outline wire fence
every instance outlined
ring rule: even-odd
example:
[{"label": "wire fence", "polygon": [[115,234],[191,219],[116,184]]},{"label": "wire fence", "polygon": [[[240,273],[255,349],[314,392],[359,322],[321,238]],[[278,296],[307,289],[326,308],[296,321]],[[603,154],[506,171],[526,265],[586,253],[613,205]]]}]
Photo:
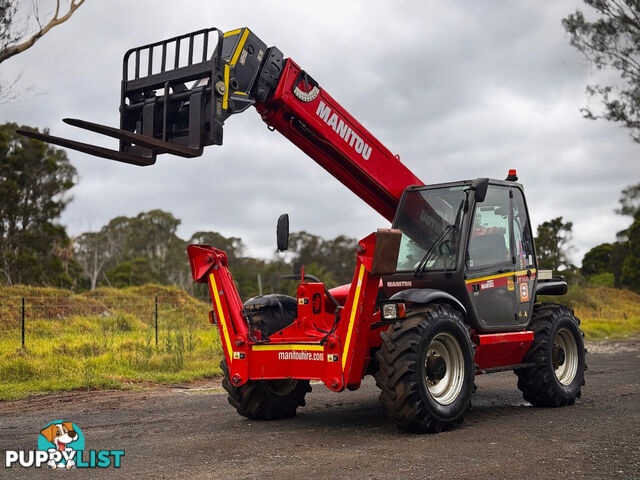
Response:
[{"label": "wire fence", "polygon": [[[157,347],[160,328],[170,329],[197,328],[208,324],[207,311],[211,309],[211,298],[197,298],[185,296],[165,296],[161,295],[147,296],[93,296],[75,295],[73,296],[28,296],[0,297],[0,335],[5,337],[19,335],[20,344],[23,349],[28,345],[31,325],[38,325],[38,330],[42,330],[40,321],[65,323],[82,317],[95,321],[102,322],[115,319],[119,322],[124,318],[125,323],[131,318],[138,320],[145,332],[153,330],[154,343]],[[127,324],[120,328],[127,329]]]}]

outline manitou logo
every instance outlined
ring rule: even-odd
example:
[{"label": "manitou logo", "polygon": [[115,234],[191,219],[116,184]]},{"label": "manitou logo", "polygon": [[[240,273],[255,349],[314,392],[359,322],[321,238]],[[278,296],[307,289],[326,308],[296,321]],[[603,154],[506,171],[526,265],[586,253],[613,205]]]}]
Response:
[{"label": "manitou logo", "polygon": [[332,113],[331,108],[326,105],[321,100],[315,113],[326,123],[347,143],[359,154],[360,154],[364,160],[368,160],[371,153],[371,147],[354,132],[336,113]]}]

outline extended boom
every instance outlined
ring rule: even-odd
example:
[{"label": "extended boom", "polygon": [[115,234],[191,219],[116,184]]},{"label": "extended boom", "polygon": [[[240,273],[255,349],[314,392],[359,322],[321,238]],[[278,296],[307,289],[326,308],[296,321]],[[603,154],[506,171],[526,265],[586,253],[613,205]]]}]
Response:
[{"label": "extended boom", "polygon": [[184,157],[195,157],[202,154],[204,145],[222,145],[222,128],[227,118],[253,105],[270,128],[280,132],[384,217],[391,221],[403,190],[408,186],[423,184],[411,171],[291,59],[285,59],[277,47],[269,47],[247,28],[237,29],[223,34],[215,27],[128,50],[124,57],[119,129],[75,119],[64,119],[66,123],[119,139],[119,150],[112,150],[35,132],[21,130],[22,134],[112,160],[143,166],[155,164],[156,155],[166,153]]}]

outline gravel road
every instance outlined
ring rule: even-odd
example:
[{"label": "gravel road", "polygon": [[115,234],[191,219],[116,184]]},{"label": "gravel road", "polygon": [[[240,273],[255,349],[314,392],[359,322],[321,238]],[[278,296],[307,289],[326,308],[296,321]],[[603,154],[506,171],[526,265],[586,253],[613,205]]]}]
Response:
[{"label": "gravel road", "polygon": [[36,449],[38,433],[50,420],[70,419],[84,431],[87,450],[126,450],[119,469],[80,469],[66,472],[0,467],[0,478],[35,478],[57,476],[68,478],[241,478],[315,479],[438,478],[448,479],[521,478],[558,479],[593,478],[640,479],[640,342],[588,344],[588,369],[582,398],[575,406],[556,409],[536,409],[525,403],[516,387],[516,377],[510,372],[479,376],[472,406],[461,429],[434,435],[411,435],[398,430],[384,415],[373,380],[368,377],[359,391],[334,394],[319,383],[308,396],[307,406],[292,420],[269,422],[248,421],[236,414],[215,382],[138,391],[79,392],[0,403],[0,450],[4,450]]}]

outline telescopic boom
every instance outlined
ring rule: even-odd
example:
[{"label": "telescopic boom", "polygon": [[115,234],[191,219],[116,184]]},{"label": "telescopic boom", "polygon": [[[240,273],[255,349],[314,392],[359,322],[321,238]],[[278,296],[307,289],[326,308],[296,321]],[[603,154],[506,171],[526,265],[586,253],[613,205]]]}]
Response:
[{"label": "telescopic boom", "polygon": [[188,158],[202,155],[205,145],[222,145],[224,124],[228,117],[244,111],[253,105],[270,128],[280,132],[384,217],[391,221],[403,190],[410,185],[422,185],[421,181],[310,76],[276,47],[269,47],[246,27],[223,33],[214,27],[131,49],[124,55],[120,110],[120,129],[76,119],[63,119],[68,124],[118,139],[120,149],[114,150],[31,131],[19,131],[25,135],[111,160],[142,166],[153,165],[157,155],[167,153]]}]

